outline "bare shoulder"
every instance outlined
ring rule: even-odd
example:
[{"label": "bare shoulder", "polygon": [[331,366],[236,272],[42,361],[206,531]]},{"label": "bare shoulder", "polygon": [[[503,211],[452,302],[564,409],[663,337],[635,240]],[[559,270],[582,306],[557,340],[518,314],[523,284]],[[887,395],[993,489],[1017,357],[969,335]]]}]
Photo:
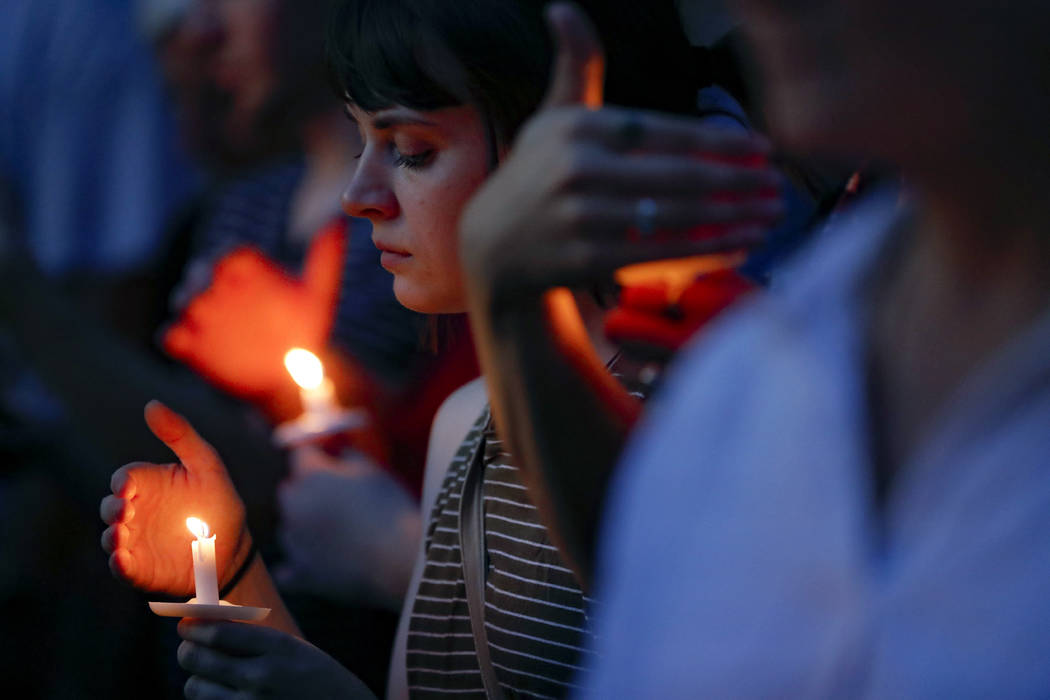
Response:
[{"label": "bare shoulder", "polygon": [[424,514],[431,505],[452,460],[461,443],[482,411],[487,401],[487,394],[483,379],[480,377],[464,385],[448,396],[437,412],[433,421],[430,435],[424,479],[423,498]]}]

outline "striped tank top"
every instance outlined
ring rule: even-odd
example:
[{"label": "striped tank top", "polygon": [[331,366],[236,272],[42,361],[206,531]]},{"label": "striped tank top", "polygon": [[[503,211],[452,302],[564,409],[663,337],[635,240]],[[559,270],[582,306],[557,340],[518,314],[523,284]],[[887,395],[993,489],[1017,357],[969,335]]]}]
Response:
[{"label": "striped tank top", "polygon": [[483,496],[486,555],[485,622],[492,662],[499,681],[507,697],[562,698],[576,687],[577,675],[588,663],[591,645],[589,610],[594,603],[583,594],[573,574],[552,545],[514,465],[491,426],[487,409],[469,432],[454,459],[437,498],[425,534],[425,568],[412,611],[407,642],[408,685],[412,698],[486,697],[475,650],[467,602],[460,547],[460,498],[471,459],[481,440],[485,440]]}]

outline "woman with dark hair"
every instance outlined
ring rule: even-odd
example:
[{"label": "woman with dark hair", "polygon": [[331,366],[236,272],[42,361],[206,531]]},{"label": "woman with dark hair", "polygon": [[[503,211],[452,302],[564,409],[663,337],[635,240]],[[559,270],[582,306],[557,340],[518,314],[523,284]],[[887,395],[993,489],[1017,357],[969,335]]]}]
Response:
[{"label": "woman with dark hair", "polygon": [[[576,163],[587,171],[536,172],[533,179],[542,201],[552,180],[597,187],[607,195],[608,211],[597,216],[563,206],[534,233],[539,252],[556,236],[576,236],[589,251],[629,233],[651,238],[602,259],[521,259],[527,272],[552,267],[559,283],[591,281],[621,262],[725,248],[728,242],[668,240],[662,233],[718,226],[738,247],[780,213],[768,192],[780,179],[763,165],[764,143],[740,129],[712,130],[698,121],[638,109],[693,114],[698,89],[711,83],[705,68],[696,68],[671,2],[585,2],[605,46],[604,57],[586,21],[571,8],[559,7],[548,14],[560,48],[549,89],[551,45],[540,0],[415,3],[399,0],[348,0],[332,25],[333,71],[365,143],[343,202],[348,213],[372,221],[373,236],[402,305],[429,314],[461,313],[468,308],[468,276],[461,261],[458,226],[463,207],[500,164],[530,142],[517,132],[539,107],[537,122],[553,121],[592,137],[598,161]],[[583,594],[589,570],[579,549],[560,550],[550,541],[575,539],[576,524],[560,522],[543,502],[543,491],[499,445],[480,382],[454,393],[435,419],[422,506],[432,509],[413,585],[402,619],[402,652],[393,660],[391,694],[436,695],[564,695],[570,690],[587,641],[590,600]],[[114,572],[140,586],[179,594],[191,589],[180,516],[190,502],[219,536],[220,582],[233,585],[228,599],[273,607],[265,627],[183,622],[180,660],[194,675],[187,687],[189,697],[222,697],[236,689],[319,697],[352,693],[357,680],[302,640],[251,545],[237,497],[215,452],[179,416],[156,404],[147,407],[147,422],[181,459],[181,466],[129,465],[114,474],[113,494],[103,504],[103,518],[111,524],[104,538]],[[584,377],[546,405],[553,415],[566,411],[577,424],[576,444],[559,458],[572,460],[584,442],[608,465],[638,409],[637,402],[604,368],[633,381],[595,327],[602,310],[586,291],[561,303],[578,322],[554,329],[566,351],[554,359],[560,378],[569,369]],[[515,420],[515,448],[543,440],[543,430],[529,439]],[[634,107],[589,113],[601,104],[603,82],[607,99]],[[603,167],[630,153],[635,157],[603,181]],[[533,253],[524,239],[508,250]],[[731,192],[732,200],[714,201],[712,192]],[[516,270],[502,261],[498,274],[513,276]],[[596,407],[595,417],[571,413]],[[545,521],[564,529],[548,535]],[[506,392],[499,374],[488,378]]]}]

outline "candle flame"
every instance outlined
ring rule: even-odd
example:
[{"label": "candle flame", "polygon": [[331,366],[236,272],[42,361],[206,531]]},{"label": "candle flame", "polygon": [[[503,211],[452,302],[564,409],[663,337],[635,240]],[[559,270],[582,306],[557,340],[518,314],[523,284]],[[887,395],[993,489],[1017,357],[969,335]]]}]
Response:
[{"label": "candle flame", "polygon": [[186,519],[186,527],[199,539],[206,539],[209,537],[210,533],[209,527],[207,523],[195,517],[190,517]]},{"label": "candle flame", "polygon": [[284,358],[285,365],[295,382],[302,388],[308,390],[317,389],[324,382],[324,374],[322,364],[318,357],[311,352],[301,348],[294,348],[287,352]]}]

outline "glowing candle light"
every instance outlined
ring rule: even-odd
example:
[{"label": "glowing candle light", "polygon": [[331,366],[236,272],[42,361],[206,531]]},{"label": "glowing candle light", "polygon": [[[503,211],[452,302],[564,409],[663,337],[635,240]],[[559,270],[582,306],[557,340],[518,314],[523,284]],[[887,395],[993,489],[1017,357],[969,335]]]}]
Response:
[{"label": "glowing candle light", "polygon": [[294,348],[287,352],[284,358],[285,365],[294,380],[300,387],[300,394],[304,410],[304,418],[309,421],[313,419],[322,420],[336,408],[333,383],[324,376],[323,366],[318,357],[309,351],[301,348]]},{"label": "glowing candle light", "polygon": [[209,536],[209,526],[203,521],[194,517],[189,517],[186,521],[187,528],[198,538],[191,545],[197,604],[219,605],[215,550],[215,535]]},{"label": "glowing candle light", "polygon": [[338,404],[333,382],[325,376],[324,368],[319,358],[310,351],[300,348],[293,348],[285,354],[284,365],[300,389],[300,396],[304,411],[295,419],[281,424],[274,430],[274,443],[285,448],[299,446],[327,438],[347,431],[359,429],[367,425],[369,421],[367,412],[360,408],[346,409]]}]

